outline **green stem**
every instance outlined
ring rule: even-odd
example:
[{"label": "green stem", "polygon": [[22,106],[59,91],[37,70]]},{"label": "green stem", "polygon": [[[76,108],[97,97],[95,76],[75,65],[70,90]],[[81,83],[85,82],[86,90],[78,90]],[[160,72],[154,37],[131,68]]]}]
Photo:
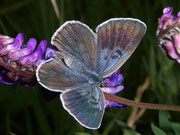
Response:
[{"label": "green stem", "polygon": [[144,103],[142,102],[136,102],[125,98],[119,97],[115,95],[114,95],[104,92],[105,98],[106,99],[111,101],[115,101],[115,102],[130,106],[135,107],[143,108],[148,109],[164,110],[179,111],[180,111],[180,106],[173,105],[159,104]]}]

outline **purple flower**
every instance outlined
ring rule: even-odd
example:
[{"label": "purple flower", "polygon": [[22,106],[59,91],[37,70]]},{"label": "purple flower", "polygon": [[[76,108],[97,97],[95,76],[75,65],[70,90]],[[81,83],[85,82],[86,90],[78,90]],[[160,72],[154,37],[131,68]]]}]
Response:
[{"label": "purple flower", "polygon": [[0,35],[0,82],[10,85],[15,83],[18,82],[23,85],[25,86],[34,85],[36,82],[35,71],[38,65],[42,62],[49,58],[53,57],[53,49],[48,47],[46,50],[47,44],[46,40],[42,40],[37,46],[37,42],[35,38],[30,38],[26,44],[23,44],[23,39],[24,41],[23,35],[24,34],[20,33],[14,38],[12,38],[4,35]]},{"label": "purple flower", "polygon": [[178,12],[177,16],[173,16],[172,13],[173,8],[171,7],[167,7],[163,9],[163,14],[159,20],[157,32],[156,34],[159,45],[162,50],[169,58],[174,60],[180,63],[180,12]]},{"label": "purple flower", "polygon": [[[104,83],[105,87],[102,88],[103,92],[106,92],[111,94],[115,94],[123,90],[124,88],[125,87],[121,85],[122,81],[123,81],[123,77],[121,73],[120,75],[120,69],[118,70],[110,76],[104,79]],[[118,107],[122,109],[124,108],[124,105],[117,103],[113,101],[110,101],[105,99],[105,106],[106,108],[113,107]]]},{"label": "purple flower", "polygon": [[0,34],[0,45],[5,45],[10,44],[14,42],[14,38],[11,38],[7,36],[3,35]]}]

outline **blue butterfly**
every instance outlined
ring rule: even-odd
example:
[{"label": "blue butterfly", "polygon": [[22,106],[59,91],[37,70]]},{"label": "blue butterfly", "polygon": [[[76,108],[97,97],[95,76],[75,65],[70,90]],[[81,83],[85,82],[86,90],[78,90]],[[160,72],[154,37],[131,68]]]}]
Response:
[{"label": "blue butterfly", "polygon": [[105,98],[100,86],[103,82],[103,78],[105,78],[111,75],[123,65],[133,52],[141,40],[145,33],[146,29],[146,25],[138,19],[128,18],[114,18],[104,22],[97,27],[95,33],[86,25],[78,21],[67,21],[61,26],[57,30],[52,37],[51,42],[57,49],[54,53],[55,57],[48,60],[40,64],[36,72],[37,79],[40,84],[44,87],[51,91],[62,92],[60,96],[64,109],[68,111],[70,115],[71,115],[83,126],[90,129],[96,129],[100,127],[104,113],[105,109],[104,102]]}]

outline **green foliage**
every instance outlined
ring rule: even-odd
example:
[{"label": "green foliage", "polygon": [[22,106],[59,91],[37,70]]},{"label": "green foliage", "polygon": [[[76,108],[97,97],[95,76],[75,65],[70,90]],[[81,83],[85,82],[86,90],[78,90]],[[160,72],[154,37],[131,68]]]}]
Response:
[{"label": "green foliage", "polygon": [[180,131],[180,124],[175,122],[172,122],[170,121],[171,117],[170,113],[167,111],[159,111],[159,127],[161,128],[159,128],[153,124],[151,124],[151,126],[152,130],[155,135],[179,135]]},{"label": "green foliage", "polygon": [[[28,38],[33,37],[37,38],[38,42],[43,39],[45,39],[50,43],[50,39],[54,31],[64,22],[68,20],[78,20],[85,23],[94,30],[98,24],[110,18],[117,17],[130,17],[137,18],[145,22],[148,27],[146,34],[139,46],[130,58],[121,69],[124,79],[123,85],[125,86],[125,90],[121,91],[118,95],[126,98],[133,99],[138,86],[143,83],[146,77],[150,77],[151,85],[143,94],[142,101],[146,102],[168,104],[180,105],[180,82],[180,65],[168,59],[161,51],[156,42],[156,36],[155,36],[158,20],[162,13],[163,8],[167,6],[173,6],[175,15],[180,9],[180,1],[178,0],[171,1],[163,0],[90,0],[56,0],[60,11],[60,22],[57,18],[50,0],[0,0],[0,34],[5,34],[13,37],[20,32],[24,33],[26,43]],[[135,134],[148,135],[156,134],[160,135],[164,132],[168,135],[180,135],[180,112],[169,112],[160,111],[158,116],[158,111],[154,110],[147,110],[143,116],[136,123],[136,129],[134,130],[130,128],[125,124],[131,112],[131,108],[127,107],[123,110],[118,109],[118,108],[106,109],[101,128],[97,130],[89,130],[84,128],[75,121],[63,108],[58,96],[54,99],[50,101],[46,101],[42,93],[42,87],[38,85],[31,87],[25,87],[18,85],[8,86],[0,83],[0,134],[7,135],[11,134],[24,135],[24,134],[31,135],[39,134],[48,135],[89,135],[106,135],[111,134],[116,135],[120,134],[131,135]],[[154,122],[154,126],[150,124]],[[159,128],[155,126],[157,124]]]},{"label": "green foliage", "polygon": [[169,119],[172,117],[170,116],[169,112],[165,111],[159,111],[159,125],[161,128],[162,129],[165,131],[167,131],[165,132],[169,135],[173,133],[172,128],[170,125],[171,125],[171,123]]},{"label": "green foliage", "polygon": [[175,133],[175,135],[178,135],[180,132],[180,124],[179,123],[171,122],[171,125]]},{"label": "green foliage", "polygon": [[151,124],[151,128],[152,128],[154,134],[157,135],[168,135],[166,133],[159,128],[157,127],[153,124]]}]

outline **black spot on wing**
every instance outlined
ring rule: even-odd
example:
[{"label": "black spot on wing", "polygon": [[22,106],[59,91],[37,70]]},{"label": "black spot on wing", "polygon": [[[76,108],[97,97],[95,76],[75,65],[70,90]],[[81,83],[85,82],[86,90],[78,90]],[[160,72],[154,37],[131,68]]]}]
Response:
[{"label": "black spot on wing", "polygon": [[116,50],[116,54],[117,52],[120,57],[122,55],[122,51],[120,50]]}]

